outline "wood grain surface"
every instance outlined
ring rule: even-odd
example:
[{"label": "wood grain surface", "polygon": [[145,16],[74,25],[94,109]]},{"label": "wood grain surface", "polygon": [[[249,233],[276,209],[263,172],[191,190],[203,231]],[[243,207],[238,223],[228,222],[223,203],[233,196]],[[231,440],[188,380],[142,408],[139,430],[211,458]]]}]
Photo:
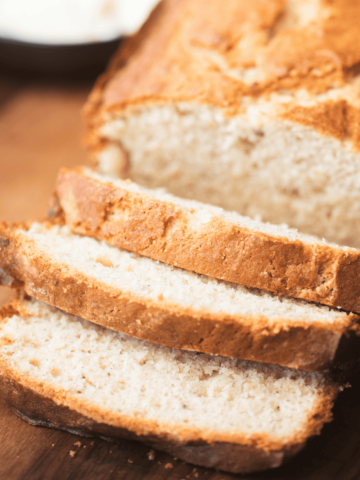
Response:
[{"label": "wood grain surface", "polygon": [[[149,454],[150,448],[137,442],[125,441],[110,443],[100,439],[86,439],[63,432],[29,425],[18,418],[0,399],[0,480],[73,480],[78,479],[95,480],[142,479],[147,480],[174,479],[227,480],[238,478],[253,480],[275,479],[280,480],[351,480],[360,479],[360,378],[355,377],[349,382],[353,385],[341,394],[334,409],[334,422],[325,426],[321,435],[310,440],[304,450],[286,465],[278,469],[251,475],[237,476],[192,466],[161,452],[154,452],[154,458]],[[0,220],[13,221],[38,218],[45,214],[48,198],[51,193],[58,168],[63,165],[70,166],[87,162],[87,156],[81,145],[82,131],[82,121],[80,111],[91,85],[77,85],[29,83],[18,79],[0,78]],[[0,304],[11,298],[11,292],[3,287],[0,291]]]}]

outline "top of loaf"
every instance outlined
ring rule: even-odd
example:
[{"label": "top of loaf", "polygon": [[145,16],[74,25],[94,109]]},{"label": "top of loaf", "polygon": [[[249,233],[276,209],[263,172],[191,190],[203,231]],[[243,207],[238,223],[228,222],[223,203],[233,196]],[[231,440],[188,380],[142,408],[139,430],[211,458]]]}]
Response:
[{"label": "top of loaf", "polygon": [[88,103],[88,112],[91,118],[100,111],[118,111],[130,106],[154,102],[187,101],[210,104],[219,107],[229,115],[246,112],[250,103],[270,104],[272,115],[307,125],[342,140],[350,137],[354,145],[360,147],[360,137],[356,128],[360,112],[360,82],[357,77],[360,54],[360,3],[355,0],[219,0],[164,0],[155,10],[139,33],[128,40],[118,52],[107,72],[99,81]]}]

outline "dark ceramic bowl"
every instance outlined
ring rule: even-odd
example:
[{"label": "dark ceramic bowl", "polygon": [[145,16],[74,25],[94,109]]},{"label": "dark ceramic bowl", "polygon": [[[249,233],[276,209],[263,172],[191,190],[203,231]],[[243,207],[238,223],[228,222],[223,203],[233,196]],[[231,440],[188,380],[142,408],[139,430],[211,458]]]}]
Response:
[{"label": "dark ceramic bowl", "polygon": [[63,79],[93,79],[104,70],[107,63],[112,55],[116,50],[123,38],[121,37],[109,41],[77,44],[41,44],[26,42],[10,39],[0,37],[0,73],[13,74],[36,77],[49,77]]}]

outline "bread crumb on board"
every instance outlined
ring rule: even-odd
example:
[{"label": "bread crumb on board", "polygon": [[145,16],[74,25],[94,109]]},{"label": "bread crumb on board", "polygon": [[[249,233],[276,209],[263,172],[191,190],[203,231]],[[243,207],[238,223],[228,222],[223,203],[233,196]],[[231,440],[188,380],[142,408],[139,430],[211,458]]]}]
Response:
[{"label": "bread crumb on board", "polygon": [[128,463],[132,464],[133,462],[134,461],[130,459],[126,460],[128,461]]},{"label": "bread crumb on board", "polygon": [[71,451],[70,449],[69,455],[72,457],[74,457],[76,452],[75,451]]},{"label": "bread crumb on board", "polygon": [[172,469],[173,467],[174,466],[170,463],[168,463],[165,465],[165,469]]},{"label": "bread crumb on board", "polygon": [[74,445],[75,446],[81,447],[81,442],[79,441],[77,442],[75,442]]},{"label": "bread crumb on board", "polygon": [[147,454],[149,460],[154,460],[155,458],[155,452],[152,448]]}]

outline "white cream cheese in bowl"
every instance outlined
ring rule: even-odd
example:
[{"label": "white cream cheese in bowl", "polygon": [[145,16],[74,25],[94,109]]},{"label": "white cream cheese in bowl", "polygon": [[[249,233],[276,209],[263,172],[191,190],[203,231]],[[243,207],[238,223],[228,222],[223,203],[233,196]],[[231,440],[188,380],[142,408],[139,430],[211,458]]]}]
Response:
[{"label": "white cream cheese in bowl", "polygon": [[134,33],[146,19],[158,0],[0,0],[0,37],[25,42],[43,44],[72,44],[108,41],[123,35]]}]

